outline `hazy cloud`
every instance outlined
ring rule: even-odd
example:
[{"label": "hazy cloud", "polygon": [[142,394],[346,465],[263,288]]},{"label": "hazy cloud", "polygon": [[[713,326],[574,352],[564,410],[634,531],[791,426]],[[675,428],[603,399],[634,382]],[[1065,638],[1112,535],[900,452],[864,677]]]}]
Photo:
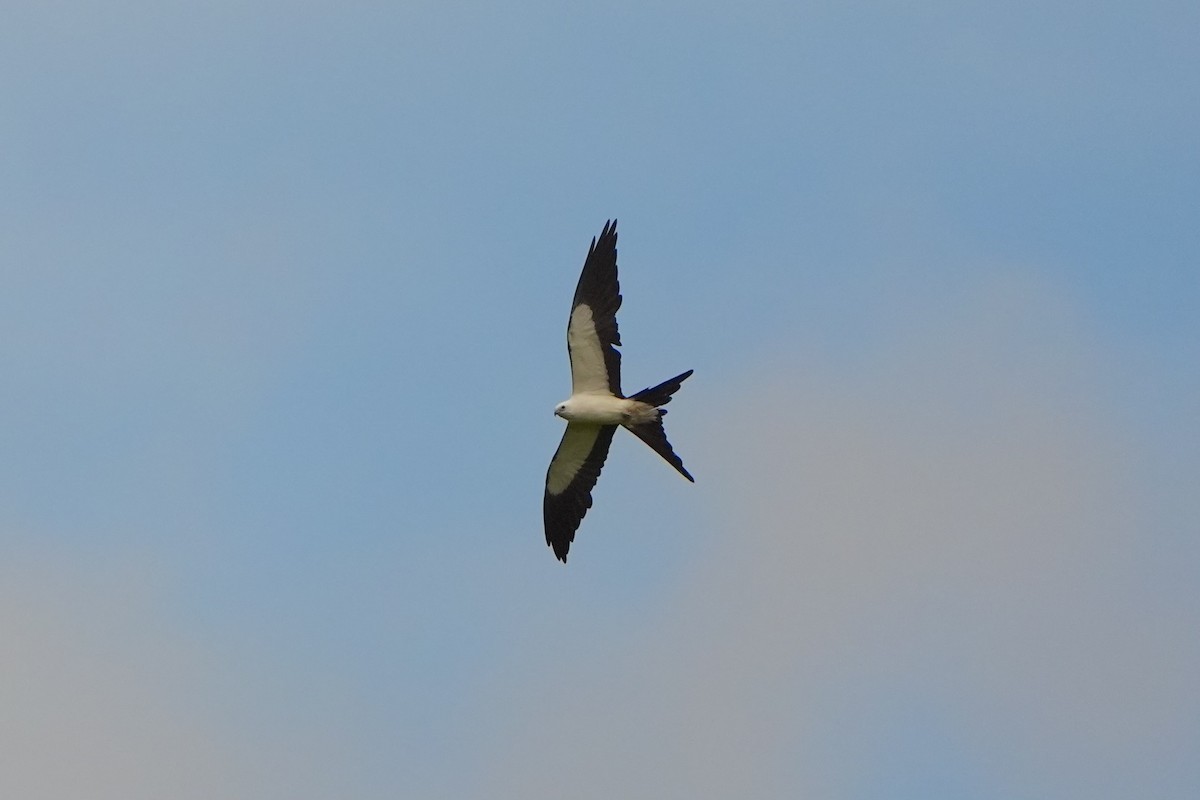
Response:
[{"label": "hazy cloud", "polygon": [[72,568],[56,557],[18,555],[9,550],[0,582],[0,638],[3,642],[0,681],[4,719],[0,727],[4,767],[0,771],[0,793],[10,797],[47,798],[200,798],[253,796],[247,765],[211,696],[211,677],[203,652],[170,628],[152,606],[154,578],[146,569],[126,565],[109,575],[95,565]]},{"label": "hazy cloud", "polygon": [[1128,566],[1153,540],[1137,512],[1145,488],[1130,464],[1129,441],[1114,422],[1102,392],[1105,354],[1087,346],[1086,326],[1044,285],[1009,281],[982,286],[964,307],[925,310],[922,323],[859,362],[835,366],[798,362],[741,382],[754,390],[730,396],[709,452],[701,454],[720,527],[709,552],[666,607],[651,610],[643,627],[563,655],[522,695],[496,771],[508,797],[928,796],[938,792],[968,796],[1085,797],[1187,797],[1197,774],[1187,750],[1197,742],[1198,609],[1158,590],[1150,577]]}]

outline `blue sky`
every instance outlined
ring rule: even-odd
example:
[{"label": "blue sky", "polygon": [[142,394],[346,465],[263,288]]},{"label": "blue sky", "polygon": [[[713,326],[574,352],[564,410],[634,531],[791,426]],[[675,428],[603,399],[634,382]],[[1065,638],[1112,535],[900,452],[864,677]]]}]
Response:
[{"label": "blue sky", "polygon": [[[46,798],[603,797],[1194,797],[1200,782],[1200,571],[1200,61],[1195,4],[610,3],[587,11],[549,3],[78,3],[8,3],[0,36],[0,396],[0,633],[4,794]],[[550,411],[569,391],[563,328],[587,243],[612,216],[620,218],[625,389],[631,391],[694,367],[669,419],[672,439],[698,483],[689,486],[630,436],[618,437],[567,567],[543,543],[539,505],[545,468],[562,430]]]}]

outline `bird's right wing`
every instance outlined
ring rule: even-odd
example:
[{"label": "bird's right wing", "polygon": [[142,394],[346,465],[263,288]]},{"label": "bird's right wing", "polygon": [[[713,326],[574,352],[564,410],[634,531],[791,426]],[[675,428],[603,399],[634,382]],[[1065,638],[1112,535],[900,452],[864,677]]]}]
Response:
[{"label": "bird's right wing", "polygon": [[592,504],[591,492],[604,464],[616,426],[584,424],[571,422],[567,425],[564,435],[547,471],[544,499],[544,523],[547,544],[552,547],[557,558],[565,562],[579,524]]}]

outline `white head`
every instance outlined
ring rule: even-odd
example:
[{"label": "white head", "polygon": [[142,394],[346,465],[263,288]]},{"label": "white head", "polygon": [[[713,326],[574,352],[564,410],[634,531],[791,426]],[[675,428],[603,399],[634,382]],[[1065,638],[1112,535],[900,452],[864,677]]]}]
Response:
[{"label": "white head", "polygon": [[554,414],[565,419],[567,418],[567,410],[569,406],[569,401],[560,402],[555,408]]}]

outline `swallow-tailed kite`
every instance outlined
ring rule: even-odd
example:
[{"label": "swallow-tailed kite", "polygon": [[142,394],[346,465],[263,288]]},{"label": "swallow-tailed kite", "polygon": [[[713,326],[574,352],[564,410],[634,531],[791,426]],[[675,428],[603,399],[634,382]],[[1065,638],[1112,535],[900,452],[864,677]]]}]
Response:
[{"label": "swallow-tailed kite", "polygon": [[593,238],[575,293],[566,335],[572,375],[572,396],[556,406],[554,413],[568,421],[567,428],[547,472],[544,499],[545,538],[559,560],[565,561],[577,528],[592,503],[591,493],[603,466],[616,428],[621,425],[638,437],[690,481],[695,482],[669,444],[660,418],[668,412],[662,408],[692,373],[692,369],[627,398],[622,394],[620,376],[620,339],[615,315],[622,302],[617,276],[616,219],[606,224],[598,240]]}]

